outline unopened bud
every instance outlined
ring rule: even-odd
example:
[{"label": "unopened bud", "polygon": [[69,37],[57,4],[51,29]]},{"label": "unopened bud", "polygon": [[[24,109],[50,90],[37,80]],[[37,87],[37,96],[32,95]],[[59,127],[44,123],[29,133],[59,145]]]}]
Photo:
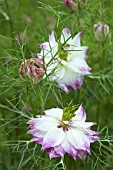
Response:
[{"label": "unopened bud", "polygon": [[20,63],[20,74],[24,77],[28,77],[32,79],[33,81],[33,83],[38,83],[42,78],[44,74],[44,68],[43,59],[39,58],[40,59],[36,58],[30,58],[30,59],[23,61]]},{"label": "unopened bud", "polygon": [[108,36],[109,32],[109,27],[106,23],[100,22],[96,23],[98,24],[94,24],[94,36],[97,41],[102,41]]},{"label": "unopened bud", "polygon": [[77,11],[78,10],[77,3],[73,0],[64,0],[64,5],[69,8],[73,11]]}]

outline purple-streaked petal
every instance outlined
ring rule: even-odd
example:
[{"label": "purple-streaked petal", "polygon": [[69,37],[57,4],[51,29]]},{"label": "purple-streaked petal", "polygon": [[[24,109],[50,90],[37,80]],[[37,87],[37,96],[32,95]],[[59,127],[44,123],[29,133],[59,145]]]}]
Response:
[{"label": "purple-streaked petal", "polygon": [[56,127],[58,123],[57,120],[53,117],[46,116],[48,117],[44,116],[40,118],[38,118],[35,120],[29,121],[28,124],[30,124],[33,129],[35,126],[35,129],[43,131],[49,131],[52,127],[56,125]]},{"label": "purple-streaked petal", "polygon": [[77,149],[72,146],[74,145],[71,145],[67,138],[67,136],[64,141],[61,143],[63,144],[61,144],[65,152],[66,152],[75,159],[76,159]]},{"label": "purple-streaked petal", "polygon": [[39,144],[42,144],[43,142],[43,138],[34,137],[31,141],[35,142]]},{"label": "purple-streaked petal", "polygon": [[44,138],[42,146],[43,149],[57,146],[61,144],[65,137],[65,134],[62,128],[61,128],[53,127],[55,128],[50,128],[50,129],[46,134],[44,137]]},{"label": "purple-streaked petal", "polygon": [[[71,38],[71,34],[69,29],[68,28],[64,28],[62,32],[60,41],[61,43],[62,44],[66,42],[66,44],[70,44]],[[68,40],[68,41],[67,42],[67,40]]]},{"label": "purple-streaked petal", "polygon": [[76,81],[69,84],[67,85],[70,87],[74,89],[75,90],[79,90],[81,87],[83,83],[83,77],[82,75],[80,80],[76,80]]},{"label": "purple-streaked petal", "polygon": [[81,87],[83,83],[83,78],[85,77],[79,74],[75,74],[77,73],[71,69],[67,67],[65,67],[64,74],[61,78],[59,77],[60,78],[55,80],[58,82],[58,83],[61,89],[65,91],[67,93],[69,93],[72,87],[75,91],[76,90],[80,89],[80,87]]},{"label": "purple-streaked petal", "polygon": [[[41,51],[38,56],[41,57],[46,57],[44,58],[48,57],[52,58],[52,55],[50,46],[49,42],[45,42],[45,43],[40,44]],[[46,64],[47,64],[47,63],[46,62]]]},{"label": "purple-streaked petal", "polygon": [[77,73],[78,73],[82,75],[92,74],[90,72],[91,69],[87,64],[85,60],[79,58],[75,58],[69,62],[68,63],[68,67]]},{"label": "purple-streaked petal", "polygon": [[86,119],[86,113],[81,104],[79,107],[75,112],[75,114],[76,116],[72,118],[72,121],[75,120],[85,121]]},{"label": "purple-streaked petal", "polygon": [[68,94],[70,91],[70,87],[64,84],[59,84],[60,88]]},{"label": "purple-streaked petal", "polygon": [[63,145],[57,145],[59,146],[55,146],[54,149],[57,154],[61,156],[59,157],[63,157],[65,153],[65,151],[62,146]]},{"label": "purple-streaked petal", "polygon": [[51,158],[61,157],[60,156],[60,155],[55,152],[54,148],[47,148],[46,151],[48,154],[51,160]]},{"label": "purple-streaked petal", "polygon": [[76,128],[71,129],[67,134],[68,141],[69,141],[71,145],[73,145],[74,148],[79,149],[86,150],[90,147],[90,143],[88,138],[84,133],[84,132],[75,127]]},{"label": "purple-streaked petal", "polygon": [[55,39],[54,31],[53,30],[50,36],[49,34],[49,41],[51,48],[55,47],[57,44],[56,40]]},{"label": "purple-streaked petal", "polygon": [[100,139],[98,138],[100,137],[95,136],[88,136],[90,143],[92,143]]}]

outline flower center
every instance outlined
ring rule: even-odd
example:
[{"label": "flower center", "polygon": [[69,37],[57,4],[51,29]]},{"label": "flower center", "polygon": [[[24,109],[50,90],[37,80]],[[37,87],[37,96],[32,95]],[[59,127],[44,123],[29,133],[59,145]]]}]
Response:
[{"label": "flower center", "polygon": [[67,61],[68,51],[68,50],[63,49],[70,46],[67,44],[63,44],[59,43],[59,50],[58,54],[59,58],[65,61]]},{"label": "flower center", "polygon": [[56,127],[61,128],[63,128],[64,131],[67,131],[69,127],[69,124],[65,123],[66,122],[61,121],[59,126]]},{"label": "flower center", "polygon": [[75,112],[75,109],[79,106],[75,105],[71,107],[69,104],[69,106],[64,108],[63,111],[62,121],[68,121],[72,119],[72,118],[76,116],[74,112]]},{"label": "flower center", "polygon": [[68,130],[71,125],[71,119],[76,116],[75,113],[74,114],[76,108],[78,108],[78,105],[70,106],[69,104],[69,106],[64,108],[63,110],[63,114],[62,119],[60,122],[60,124],[56,127],[59,128],[63,128],[64,131],[68,131]]}]

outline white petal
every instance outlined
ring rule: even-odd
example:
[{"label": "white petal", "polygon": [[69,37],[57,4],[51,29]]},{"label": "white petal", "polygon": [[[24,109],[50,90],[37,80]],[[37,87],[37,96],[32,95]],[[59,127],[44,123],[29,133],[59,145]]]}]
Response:
[{"label": "white petal", "polygon": [[68,134],[67,132],[67,136],[68,140],[75,148],[80,149],[86,150],[90,147],[90,143],[88,137],[83,133],[84,132],[80,130],[77,128],[73,128],[75,129],[70,129]]},{"label": "white petal", "polygon": [[86,113],[81,104],[80,106],[75,112],[75,114],[76,116],[72,118],[72,121],[75,120],[85,121],[86,119]]},{"label": "white petal", "polygon": [[39,55],[42,56],[48,56],[49,55],[50,57],[50,46],[48,42],[46,42],[41,44],[40,45],[41,50],[42,49]]},{"label": "white petal", "polygon": [[[61,35],[61,40],[60,38],[61,44],[62,44],[66,42],[66,44],[70,44],[71,40],[71,34],[69,29],[65,28],[64,28]],[[69,39],[68,41],[66,40]]]},{"label": "white petal", "polygon": [[[49,65],[48,62],[49,63],[51,59],[48,60],[48,58],[45,58],[46,65],[47,64],[48,64],[46,71],[46,74],[49,75],[49,79],[54,80],[54,72],[56,71],[58,64],[59,63],[52,61]],[[48,74],[53,73],[50,75]]]},{"label": "white petal", "polygon": [[51,62],[54,61],[54,57],[58,57],[56,56],[55,56],[58,50],[58,43],[53,44],[53,42],[51,42],[51,45],[49,42],[45,42],[45,43],[40,44],[40,48],[42,48],[41,52],[38,54],[38,57],[44,57],[44,61],[47,65],[51,60]]},{"label": "white petal", "polygon": [[82,74],[80,75],[85,75],[90,74],[90,71],[91,69],[87,64],[85,60],[79,58],[75,58],[73,59],[69,62],[68,63],[68,67],[77,73]]},{"label": "white petal", "polygon": [[97,123],[91,122],[87,122],[75,120],[73,120],[73,126],[78,127],[85,129],[90,127],[96,124]]},{"label": "white petal", "polygon": [[62,128],[50,128],[50,129],[46,134],[43,141],[42,148],[49,148],[57,146],[61,144],[65,137],[65,134]]},{"label": "white petal", "polygon": [[[53,76],[52,74],[50,78],[52,80],[54,80],[58,81],[59,80],[64,76],[65,70],[64,68],[60,66],[58,69],[56,69],[54,73],[53,72]],[[58,67],[58,64],[57,65]]]},{"label": "white petal", "polygon": [[58,123],[58,122],[54,117],[44,116],[44,118],[41,118],[36,122],[35,127],[37,130],[46,131],[50,130],[50,128],[52,128],[57,127]]},{"label": "white petal", "polygon": [[80,47],[81,46],[80,41],[80,37],[81,39],[82,32],[79,32],[72,40],[72,45],[78,47]]},{"label": "white petal", "polygon": [[63,148],[65,152],[66,152],[70,155],[75,159],[76,159],[77,152],[76,148],[72,147],[74,146],[72,145],[71,144],[68,140],[66,136],[65,138],[61,145],[62,145]]},{"label": "white petal", "polygon": [[[83,76],[82,76],[78,74],[73,70],[66,66],[65,65],[64,70],[65,71],[63,77],[58,77],[60,78],[56,80],[60,86],[60,84],[63,85],[61,84],[67,85],[75,89],[76,90],[80,88],[82,84],[83,80]],[[64,87],[65,89],[67,88],[65,87]],[[69,90],[68,88],[68,90],[67,93]]]},{"label": "white petal", "polygon": [[62,118],[63,112],[63,110],[59,108],[54,108],[44,111],[46,115],[54,117],[58,119],[59,120],[63,119]]},{"label": "white petal", "polygon": [[62,78],[61,76],[57,81],[58,83],[65,84],[69,84],[75,80],[76,78],[76,74],[73,70],[66,66],[65,66],[63,70]]},{"label": "white petal", "polygon": [[86,51],[87,53],[88,47],[84,46],[78,47],[74,47],[74,45],[72,49],[72,46],[70,46],[68,50],[68,61],[75,59],[73,58],[78,58],[86,60],[87,58]]},{"label": "white petal", "polygon": [[57,44],[56,40],[55,39],[54,31],[53,30],[50,36],[49,34],[49,41],[51,48],[55,47]]}]

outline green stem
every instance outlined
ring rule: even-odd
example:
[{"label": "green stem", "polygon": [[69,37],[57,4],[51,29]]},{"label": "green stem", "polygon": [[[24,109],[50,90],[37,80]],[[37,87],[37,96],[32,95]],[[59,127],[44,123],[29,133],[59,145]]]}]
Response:
[{"label": "green stem", "polygon": [[13,32],[14,32],[13,26],[13,22],[12,21],[10,12],[9,5],[7,0],[5,0],[5,4],[7,11],[7,13],[9,17],[9,22],[11,34],[12,40],[12,49],[14,49],[14,36]]},{"label": "green stem", "polygon": [[41,111],[40,112],[42,116],[44,113],[44,101],[42,89],[39,87],[39,91],[40,103],[40,107]]}]

